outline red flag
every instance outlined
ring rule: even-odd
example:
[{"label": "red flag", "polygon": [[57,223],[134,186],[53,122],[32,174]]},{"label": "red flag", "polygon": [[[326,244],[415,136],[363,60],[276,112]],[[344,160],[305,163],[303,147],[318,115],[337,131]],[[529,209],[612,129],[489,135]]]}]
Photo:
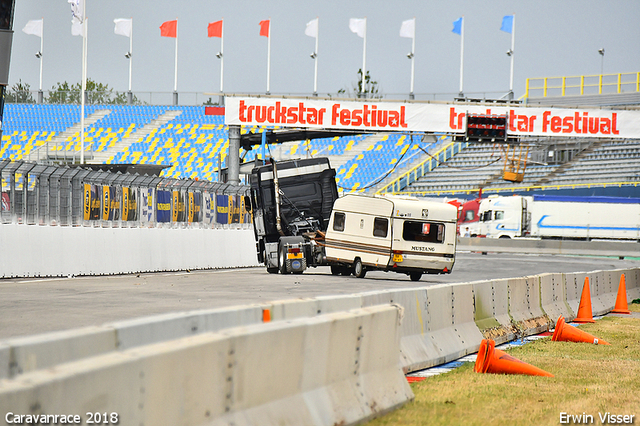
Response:
[{"label": "red flag", "polygon": [[208,37],[216,37],[221,38],[222,36],[222,31],[223,21],[221,20],[219,21],[213,22],[208,24]]},{"label": "red flag", "polygon": [[260,21],[259,26],[260,24],[260,34],[258,35],[262,36],[269,37],[270,21],[271,20],[262,20],[264,21]]},{"label": "red flag", "polygon": [[176,38],[177,36],[177,20],[172,20],[174,21],[167,21],[163,23],[160,27],[162,37],[169,37]]}]

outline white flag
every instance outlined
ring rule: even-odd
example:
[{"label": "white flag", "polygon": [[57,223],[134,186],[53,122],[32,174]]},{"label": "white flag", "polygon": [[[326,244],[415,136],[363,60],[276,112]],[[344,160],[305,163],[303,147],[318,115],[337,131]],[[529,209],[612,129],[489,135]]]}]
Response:
[{"label": "white flag", "polygon": [[31,35],[35,35],[42,38],[43,36],[43,19],[39,19],[41,20],[32,20],[28,21],[24,28],[21,30],[25,33]]},{"label": "white flag", "polygon": [[403,21],[400,30],[400,37],[411,38],[415,38],[415,18],[412,19]]},{"label": "white flag", "polygon": [[84,34],[83,28],[83,24],[74,18],[72,21],[71,32],[73,36],[83,36]]},{"label": "white flag", "polygon": [[352,32],[356,33],[359,37],[364,38],[366,30],[366,19],[361,19],[351,18],[349,22],[349,28]]},{"label": "white flag", "polygon": [[114,19],[115,26],[114,30],[115,34],[124,36],[129,37],[131,36],[132,28],[132,19]]},{"label": "white flag", "polygon": [[69,5],[70,4],[71,8],[72,16],[77,19],[77,20],[82,21],[83,17],[83,0],[68,0]]},{"label": "white flag", "polygon": [[316,38],[318,37],[318,18],[315,19],[310,21],[306,24],[305,35]]}]

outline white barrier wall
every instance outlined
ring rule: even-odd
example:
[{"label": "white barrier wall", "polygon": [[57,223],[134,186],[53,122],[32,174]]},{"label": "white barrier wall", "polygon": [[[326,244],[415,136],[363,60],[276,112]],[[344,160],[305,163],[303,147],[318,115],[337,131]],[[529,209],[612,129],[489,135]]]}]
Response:
[{"label": "white barrier wall", "polygon": [[[184,229],[156,228],[105,228],[22,225],[2,224],[0,228],[0,277],[30,277],[113,274],[179,270],[257,266],[253,229],[188,228]],[[235,250],[228,250],[231,245]]]},{"label": "white barrier wall", "polygon": [[399,367],[399,308],[386,305],[315,317],[228,329],[218,333],[207,333],[117,352],[113,352],[23,374],[12,380],[0,380],[0,413],[33,414],[79,414],[87,422],[87,412],[117,414],[118,424],[129,425],[260,425],[302,424],[329,425],[358,423],[398,407],[414,397]]}]

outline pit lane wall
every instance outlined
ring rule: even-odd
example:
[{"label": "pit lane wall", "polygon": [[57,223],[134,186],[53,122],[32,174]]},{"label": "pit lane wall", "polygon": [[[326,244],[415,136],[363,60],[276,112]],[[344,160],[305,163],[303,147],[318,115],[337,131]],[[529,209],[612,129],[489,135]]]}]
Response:
[{"label": "pit lane wall", "polygon": [[[4,224],[0,226],[0,277],[48,277],[78,275],[103,275],[129,273],[257,266],[253,229],[249,227],[205,228],[148,228],[144,227],[132,228],[73,227]],[[229,250],[228,247],[246,247],[246,250]]]},{"label": "pit lane wall", "polygon": [[[504,342],[551,328],[560,314],[570,321],[575,318],[585,278],[589,278],[593,312],[595,316],[610,311],[614,306],[621,275],[625,275],[628,301],[640,298],[640,268],[578,273],[552,273],[525,277],[363,293],[341,296],[290,300],[220,309],[169,314],[35,336],[16,338],[0,342],[0,382],[0,412],[18,407],[42,407],[42,401],[50,401],[49,407],[71,409],[67,402],[89,387],[53,385],[81,374],[69,366],[80,366],[86,383],[106,380],[110,385],[101,390],[102,399],[81,399],[86,403],[82,409],[101,411],[112,409],[106,401],[118,400],[122,386],[149,386],[170,387],[177,383],[190,383],[199,368],[209,368],[213,371],[202,375],[212,381],[216,373],[224,380],[224,370],[235,368],[257,374],[252,382],[233,382],[248,388],[263,380],[275,385],[290,375],[301,377],[299,373],[282,370],[286,366],[315,365],[317,356],[321,358],[313,388],[298,388],[303,397],[275,393],[277,400],[270,411],[274,423],[291,421],[290,412],[295,416],[307,416],[295,410],[302,402],[320,404],[313,424],[333,424],[332,407],[324,390],[328,380],[343,382],[351,390],[353,383],[343,377],[345,365],[351,365],[353,377],[359,377],[361,361],[349,358],[345,348],[353,348],[353,336],[337,326],[331,339],[320,333],[316,339],[323,342],[319,347],[305,346],[286,332],[263,338],[263,327],[283,327],[312,319],[322,322],[355,309],[371,309],[392,305],[397,311],[395,330],[387,324],[367,329],[360,325],[369,339],[373,329],[376,351],[391,356],[381,348],[395,346],[395,359],[391,362],[398,372],[408,372],[445,363],[476,351],[483,337]],[[210,342],[206,336],[234,333],[238,330],[254,331],[261,336],[244,357],[225,346],[210,353],[226,353],[227,364],[214,360],[210,366],[204,356],[194,359],[173,353],[171,348],[191,347],[189,342]],[[105,362],[111,366],[115,359],[127,369],[123,376],[139,377],[140,369],[129,368],[143,357],[154,357],[161,353],[156,370],[178,371],[158,380],[128,382],[108,381],[113,374],[103,374]],[[235,407],[233,413],[209,410],[209,418],[196,415],[184,424],[217,424],[218,418],[244,425],[254,412],[263,414],[265,399],[257,396],[250,401]],[[188,420],[205,405],[185,406],[180,398],[164,400],[164,406],[152,405],[154,410],[166,410],[171,416],[179,409]],[[380,377],[391,380],[388,392],[405,395],[399,400],[378,389],[382,399],[391,398],[385,407],[396,406],[411,397],[386,373],[366,385],[377,383]],[[363,418],[374,415],[347,391],[335,390]],[[228,399],[233,393],[210,389],[208,385],[202,388],[215,401]],[[137,400],[131,394],[124,412],[136,415]],[[332,363],[323,363],[331,348],[339,355]],[[365,399],[364,406],[381,407],[379,399]],[[354,385],[366,396],[363,378]],[[272,323],[262,324],[267,310],[271,317]],[[267,387],[259,387],[265,395],[272,391]],[[52,373],[62,371],[60,377]],[[5,400],[13,405],[2,405]],[[189,367],[190,362],[200,366]]]}]

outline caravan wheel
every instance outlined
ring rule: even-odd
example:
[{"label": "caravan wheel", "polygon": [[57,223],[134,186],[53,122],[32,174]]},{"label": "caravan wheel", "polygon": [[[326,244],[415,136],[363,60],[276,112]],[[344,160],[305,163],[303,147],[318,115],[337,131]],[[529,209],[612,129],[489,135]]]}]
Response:
[{"label": "caravan wheel", "polygon": [[366,270],[360,258],[356,258],[353,268],[353,274],[358,278],[364,278],[366,274]]},{"label": "caravan wheel", "polygon": [[422,272],[410,272],[409,275],[411,280],[414,281],[418,281],[420,280],[422,276]]}]

